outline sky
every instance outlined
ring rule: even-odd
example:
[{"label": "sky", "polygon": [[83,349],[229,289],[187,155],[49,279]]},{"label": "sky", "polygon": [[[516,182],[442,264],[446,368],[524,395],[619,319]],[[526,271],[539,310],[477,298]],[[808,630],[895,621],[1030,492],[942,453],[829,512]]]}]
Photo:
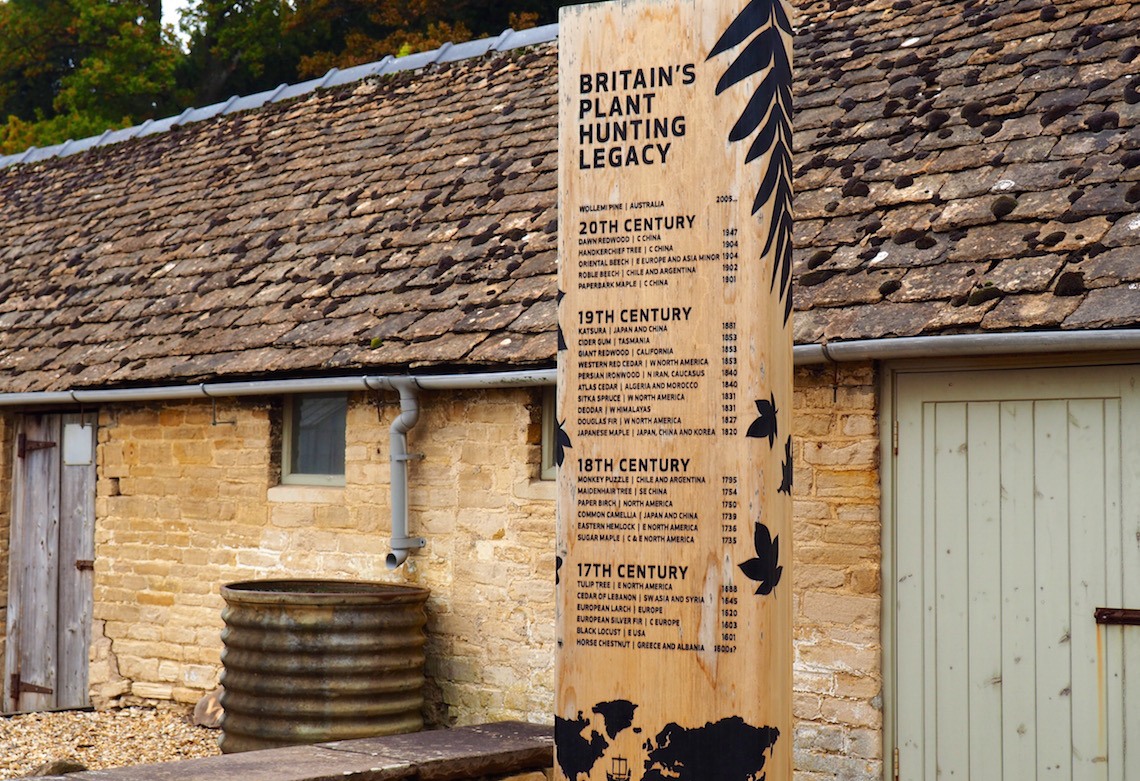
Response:
[{"label": "sky", "polygon": [[162,0],[163,16],[163,22],[177,26],[180,10],[190,5],[190,0]]},{"label": "sky", "polygon": [[178,34],[179,38],[183,40],[183,46],[187,45],[185,39],[178,27],[179,19],[179,12],[190,5],[191,0],[162,0],[163,18],[163,24],[169,24],[173,26]]}]

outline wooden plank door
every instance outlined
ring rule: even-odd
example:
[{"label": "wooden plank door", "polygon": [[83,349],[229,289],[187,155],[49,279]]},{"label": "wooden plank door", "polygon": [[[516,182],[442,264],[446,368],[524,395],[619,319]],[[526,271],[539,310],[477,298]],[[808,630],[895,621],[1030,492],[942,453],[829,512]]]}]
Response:
[{"label": "wooden plank door", "polygon": [[93,415],[27,414],[18,419],[14,464],[7,635],[3,711],[27,711],[88,705],[88,654],[91,632],[94,543],[95,449],[95,421]]},{"label": "wooden plank door", "polygon": [[1082,369],[899,374],[896,383],[899,435],[894,467],[894,638],[895,735],[901,779],[1046,779],[1123,781],[1140,777],[1137,753],[1126,755],[1125,744],[1140,745],[1140,627],[1102,626],[1093,619],[1097,607],[1140,608],[1140,399],[1137,367],[1103,367]]}]

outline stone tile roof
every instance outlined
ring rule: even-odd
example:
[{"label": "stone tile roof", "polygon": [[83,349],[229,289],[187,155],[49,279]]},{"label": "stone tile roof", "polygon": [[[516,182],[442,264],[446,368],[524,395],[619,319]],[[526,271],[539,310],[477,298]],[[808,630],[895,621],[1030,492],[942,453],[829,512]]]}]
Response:
[{"label": "stone tile roof", "polygon": [[[553,44],[546,44],[337,87],[58,158],[0,170],[0,392],[367,371],[456,371],[553,365],[555,352],[556,174],[556,58]],[[795,328],[797,343],[949,333],[1136,327],[1140,317],[1140,80],[1140,2],[1008,0],[994,3],[899,0],[825,0],[800,9],[797,45]]]},{"label": "stone tile roof", "polygon": [[797,39],[795,325],[796,342],[1035,329],[1098,329],[1140,325],[1140,3],[1103,0],[968,2],[936,0],[824,0],[802,8]]},{"label": "stone tile roof", "polygon": [[0,393],[179,382],[204,379],[342,373],[361,370],[462,369],[552,364],[555,352],[556,168],[555,49],[551,44],[365,81],[63,157],[0,171]]}]

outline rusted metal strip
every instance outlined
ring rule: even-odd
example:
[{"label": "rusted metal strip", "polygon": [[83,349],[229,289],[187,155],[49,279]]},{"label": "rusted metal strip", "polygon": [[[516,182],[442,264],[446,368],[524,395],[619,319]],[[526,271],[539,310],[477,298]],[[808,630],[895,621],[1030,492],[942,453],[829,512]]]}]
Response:
[{"label": "rusted metal strip", "polygon": [[1116,608],[1107,608],[1101,607],[1095,609],[1094,614],[1096,623],[1110,625],[1121,625],[1140,626],[1140,609]]},{"label": "rusted metal strip", "polygon": [[55,692],[52,688],[26,682],[21,679],[19,672],[11,674],[11,690],[14,697],[23,693],[52,694]]},{"label": "rusted metal strip", "polygon": [[26,456],[27,452],[37,450],[50,448],[56,446],[57,442],[29,440],[24,433],[20,433],[17,438],[17,456],[22,459]]}]

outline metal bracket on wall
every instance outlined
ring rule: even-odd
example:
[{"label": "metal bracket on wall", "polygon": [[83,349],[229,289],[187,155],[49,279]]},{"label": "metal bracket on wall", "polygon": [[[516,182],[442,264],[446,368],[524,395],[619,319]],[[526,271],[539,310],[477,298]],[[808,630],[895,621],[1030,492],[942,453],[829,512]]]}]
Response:
[{"label": "metal bracket on wall", "polygon": [[218,412],[217,397],[211,397],[212,405],[212,426],[216,426],[221,424],[228,425],[234,425],[238,422],[236,419],[230,420],[218,420]]}]

